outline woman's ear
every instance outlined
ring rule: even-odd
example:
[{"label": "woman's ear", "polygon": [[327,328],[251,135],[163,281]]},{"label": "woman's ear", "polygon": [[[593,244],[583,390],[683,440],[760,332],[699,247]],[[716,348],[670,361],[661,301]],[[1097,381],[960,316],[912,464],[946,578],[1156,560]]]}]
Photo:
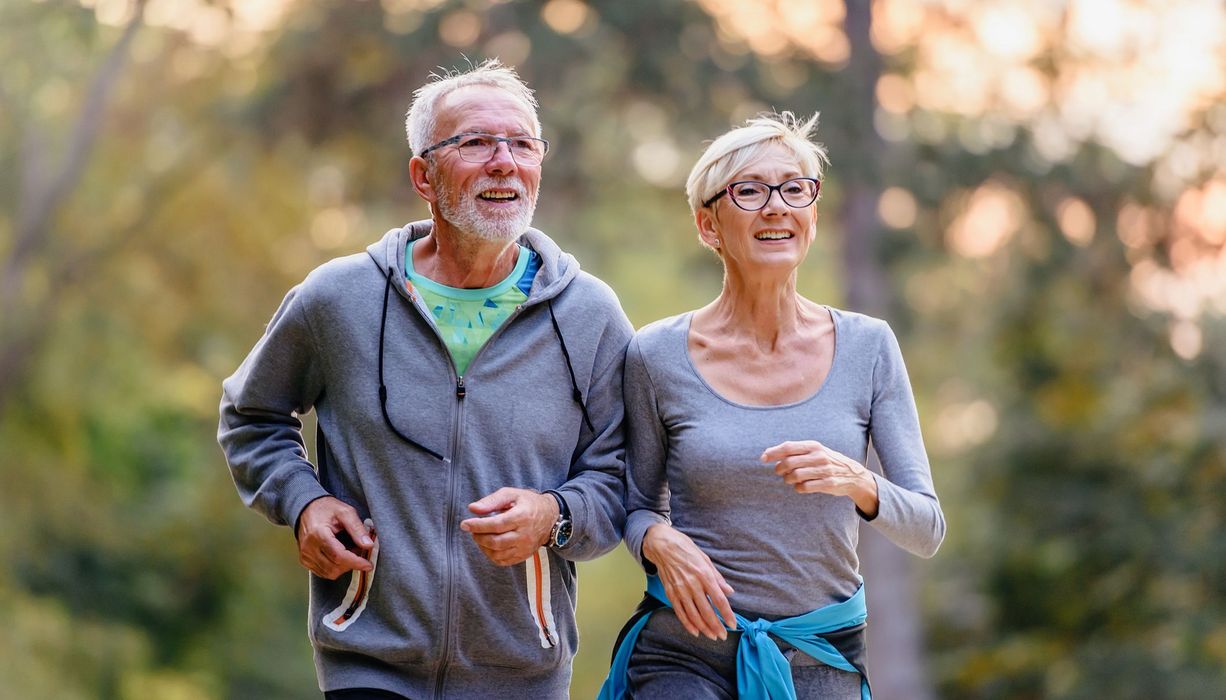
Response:
[{"label": "woman's ear", "polygon": [[721,244],[718,221],[715,219],[714,212],[709,208],[704,207],[695,213],[695,222],[698,232],[699,239],[702,243],[718,252]]},{"label": "woman's ear", "polygon": [[409,162],[409,171],[411,184],[416,192],[428,203],[433,204],[438,198],[437,190],[433,186],[429,178],[427,161],[419,156],[413,156]]}]

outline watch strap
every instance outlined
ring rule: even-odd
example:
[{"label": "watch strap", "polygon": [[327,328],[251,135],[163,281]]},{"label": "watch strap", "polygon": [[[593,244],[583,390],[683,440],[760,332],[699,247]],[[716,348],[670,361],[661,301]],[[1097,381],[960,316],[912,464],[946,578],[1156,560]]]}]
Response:
[{"label": "watch strap", "polygon": [[551,489],[543,492],[550,495],[557,501],[559,508],[559,513],[561,517],[568,520],[571,519],[571,515],[570,510],[565,500],[559,492]]}]

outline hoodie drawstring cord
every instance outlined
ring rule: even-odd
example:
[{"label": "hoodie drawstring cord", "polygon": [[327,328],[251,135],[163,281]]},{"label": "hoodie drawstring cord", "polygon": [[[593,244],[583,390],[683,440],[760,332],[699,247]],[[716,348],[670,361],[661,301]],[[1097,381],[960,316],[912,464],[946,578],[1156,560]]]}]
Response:
[{"label": "hoodie drawstring cord", "polygon": [[595,433],[594,427],[587,410],[584,398],[577,384],[575,374],[569,353],[554,312],[551,298],[547,303],[553,329],[558,340],[565,360],[572,385],[574,401],[578,404],[582,412],[584,420],[590,432]]},{"label": "hoodie drawstring cord", "polygon": [[392,268],[388,267],[382,309],[380,329],[378,370],[379,380],[379,399],[383,417],[387,425],[393,433],[406,442],[440,460],[444,460],[443,455],[424,446],[400,432],[391,421],[386,406],[388,394],[384,379],[384,357],[385,335],[388,305],[393,276]]},{"label": "hoodie drawstring cord", "polygon": [[[385,422],[392,432],[406,442],[441,460],[445,459],[441,454],[424,446],[400,432],[391,421],[386,406],[388,394],[384,379],[384,354],[387,314],[391,288],[393,283],[393,267],[387,269],[380,328],[378,370],[379,382],[379,397],[382,414]],[[584,421],[590,432],[595,433],[594,425],[587,410],[585,400],[578,386],[573,364],[552,305],[552,300],[547,300],[547,305],[553,330],[559,342],[572,386],[572,397],[581,410]]]}]

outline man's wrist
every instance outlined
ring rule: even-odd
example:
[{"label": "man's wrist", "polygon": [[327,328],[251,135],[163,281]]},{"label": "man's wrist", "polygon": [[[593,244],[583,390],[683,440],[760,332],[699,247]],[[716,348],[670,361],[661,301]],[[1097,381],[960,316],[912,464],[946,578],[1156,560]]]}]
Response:
[{"label": "man's wrist", "polygon": [[569,543],[573,530],[569,507],[560,493],[554,490],[548,490],[543,493],[555,499],[558,510],[547,535],[546,546],[556,549],[561,549]]},{"label": "man's wrist", "polygon": [[543,493],[552,497],[556,502],[558,506],[558,515],[570,519],[570,510],[565,500],[558,491],[550,489],[543,492]]}]

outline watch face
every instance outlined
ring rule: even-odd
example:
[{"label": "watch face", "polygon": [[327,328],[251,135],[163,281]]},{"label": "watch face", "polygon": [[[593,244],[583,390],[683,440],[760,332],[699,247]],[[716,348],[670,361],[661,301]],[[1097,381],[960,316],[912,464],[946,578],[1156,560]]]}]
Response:
[{"label": "watch face", "polygon": [[554,540],[554,546],[558,548],[565,547],[571,538],[572,534],[572,522],[568,519],[562,521],[557,530]]}]

